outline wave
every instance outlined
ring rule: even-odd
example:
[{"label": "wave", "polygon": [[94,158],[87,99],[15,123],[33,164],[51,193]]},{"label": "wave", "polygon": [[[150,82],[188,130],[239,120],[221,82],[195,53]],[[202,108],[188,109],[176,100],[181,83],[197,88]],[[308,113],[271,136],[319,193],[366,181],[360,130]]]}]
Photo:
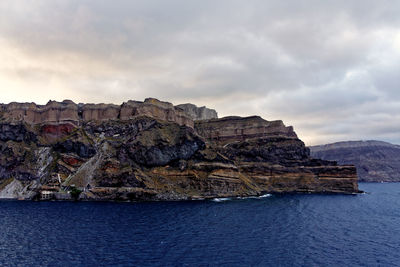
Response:
[{"label": "wave", "polygon": [[270,197],[273,195],[271,194],[263,194],[265,195],[257,196],[241,197],[236,197],[230,198],[232,197],[222,198],[213,198],[212,201],[217,202],[223,202],[232,200],[236,200],[251,199],[261,199],[265,198]]},{"label": "wave", "polygon": [[215,198],[213,199],[212,200],[212,201],[217,202],[222,202],[232,200],[232,198]]},{"label": "wave", "polygon": [[241,197],[237,197],[237,199],[260,199],[270,197],[273,195],[271,194],[263,194],[265,195],[257,196]]}]

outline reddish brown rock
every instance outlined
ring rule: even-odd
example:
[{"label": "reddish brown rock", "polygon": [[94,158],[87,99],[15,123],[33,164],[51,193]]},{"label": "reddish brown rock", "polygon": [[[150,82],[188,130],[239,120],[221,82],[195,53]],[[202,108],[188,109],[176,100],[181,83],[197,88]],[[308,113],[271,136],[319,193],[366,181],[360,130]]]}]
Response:
[{"label": "reddish brown rock", "polygon": [[85,162],[80,159],[74,157],[68,156],[63,156],[62,159],[63,162],[73,167],[78,167],[82,165]]},{"label": "reddish brown rock", "polygon": [[41,130],[42,134],[48,137],[50,136],[61,137],[71,134],[76,127],[75,125],[68,123],[65,123],[61,124],[46,124],[41,127]]}]

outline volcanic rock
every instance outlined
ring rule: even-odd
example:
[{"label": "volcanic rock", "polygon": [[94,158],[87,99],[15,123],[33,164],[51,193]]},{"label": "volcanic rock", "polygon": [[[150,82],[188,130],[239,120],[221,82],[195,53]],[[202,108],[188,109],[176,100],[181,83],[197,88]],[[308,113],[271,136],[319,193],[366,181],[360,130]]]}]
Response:
[{"label": "volcanic rock", "polygon": [[282,121],[268,121],[256,116],[244,118],[238,117],[214,118],[203,120],[196,120],[216,115],[199,112],[196,117],[179,107],[154,99],[147,99],[143,102],[128,101],[119,106],[110,104],[76,104],[71,101],[56,102],[51,101],[46,105],[12,103],[0,106],[0,197],[5,196],[24,197],[30,199],[40,198],[43,188],[48,188],[46,198],[52,193],[54,198],[64,200],[71,192],[71,199],[78,198],[84,200],[174,200],[261,195],[265,193],[305,192],[324,193],[358,193],[356,170],[354,166],[339,166],[334,162],[310,158],[309,150],[297,136],[292,127],[285,126]]},{"label": "volcanic rock", "polygon": [[336,161],[340,164],[351,164],[356,166],[359,179],[359,181],[366,182],[400,182],[400,146],[391,144],[386,142],[370,140],[371,141],[350,141],[310,147],[312,156],[318,158]]},{"label": "volcanic rock", "polygon": [[227,143],[236,141],[238,142],[253,138],[259,138],[271,136],[283,136],[297,138],[292,126],[286,127],[281,120],[273,121],[267,121],[258,116],[253,116],[244,118],[232,116],[230,117],[226,117],[219,119],[214,119],[203,121],[195,121],[195,128],[199,135],[203,136],[207,141],[223,145]]},{"label": "volcanic rock", "polygon": [[49,124],[70,123],[76,126],[83,122],[94,121],[123,120],[128,120],[142,116],[146,116],[175,123],[193,128],[193,119],[185,112],[180,108],[174,107],[171,103],[163,102],[153,98],[148,98],[143,102],[130,100],[124,103],[120,106],[112,104],[76,104],[70,100],[65,100],[62,102],[50,101],[45,105],[37,105],[34,103],[19,103],[13,102],[6,105],[3,104],[1,108],[0,119],[10,122],[14,121],[21,122],[21,121],[31,125],[44,124]]}]

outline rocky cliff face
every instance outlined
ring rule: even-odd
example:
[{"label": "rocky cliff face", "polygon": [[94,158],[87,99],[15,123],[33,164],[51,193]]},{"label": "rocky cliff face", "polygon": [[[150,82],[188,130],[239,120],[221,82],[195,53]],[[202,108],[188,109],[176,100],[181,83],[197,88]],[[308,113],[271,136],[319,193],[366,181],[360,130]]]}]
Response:
[{"label": "rocky cliff face", "polygon": [[356,169],[352,166],[337,166],[334,162],[312,159],[303,142],[299,140],[291,127],[286,127],[281,121],[269,122],[257,117],[242,118],[232,117],[193,122],[192,118],[181,109],[170,104],[153,99],[148,99],[143,102],[129,101],[120,106],[99,104],[76,104],[70,101],[50,102],[45,106],[13,103],[1,106],[0,121],[0,197],[24,198],[28,199],[43,198],[97,200],[172,200],[238,196],[251,196],[274,192],[315,192],[358,193]]},{"label": "rocky cliff face", "polygon": [[193,120],[187,113],[180,108],[174,107],[171,103],[163,102],[153,98],[147,98],[144,102],[136,101],[132,101],[124,102],[121,106],[110,104],[76,104],[68,99],[62,102],[50,101],[45,105],[37,105],[34,103],[11,103],[7,105],[2,105],[0,115],[0,119],[7,121],[21,121],[31,125],[40,124],[65,124],[69,123],[78,126],[82,123],[90,121],[97,121],[120,120],[124,121],[136,118],[142,116],[148,116],[157,119],[175,123],[193,128],[194,125]]},{"label": "rocky cliff face", "polygon": [[237,141],[238,142],[248,139],[261,138],[271,136],[283,136],[293,138],[298,138],[292,126],[286,127],[281,120],[275,121],[267,121],[257,116],[243,118],[239,117],[227,117],[219,119],[213,119],[205,121],[197,121],[195,124],[196,131],[209,142],[215,143],[221,145],[228,143]]},{"label": "rocky cliff face", "polygon": [[328,160],[334,160],[341,164],[352,164],[356,166],[359,177],[359,181],[372,182],[396,182],[400,181],[400,146],[380,141],[349,141],[347,142],[341,142],[330,144],[310,147],[312,156]]},{"label": "rocky cliff face", "polygon": [[199,120],[203,120],[215,119],[219,118],[217,112],[213,109],[206,108],[205,106],[201,107],[196,107],[198,106],[189,103],[185,104],[181,104],[176,106],[184,111],[191,116],[192,119],[196,121]]}]

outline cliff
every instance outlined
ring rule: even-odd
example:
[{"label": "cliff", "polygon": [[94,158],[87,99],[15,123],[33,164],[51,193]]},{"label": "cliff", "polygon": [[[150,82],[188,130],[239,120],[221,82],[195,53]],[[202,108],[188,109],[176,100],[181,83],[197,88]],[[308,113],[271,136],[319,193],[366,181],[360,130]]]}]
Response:
[{"label": "cliff", "polygon": [[215,143],[221,145],[231,142],[238,141],[243,141],[247,139],[267,137],[270,136],[283,136],[297,138],[292,126],[286,127],[281,120],[275,121],[267,121],[258,116],[247,117],[245,118],[232,116],[219,119],[213,119],[205,121],[195,121],[195,127],[196,131],[209,142]]},{"label": "cliff", "polygon": [[198,107],[195,105],[188,103],[186,104],[182,104],[175,106],[179,108],[180,108],[184,111],[191,116],[192,119],[196,121],[199,120],[204,120],[215,119],[219,118],[217,113],[214,109],[210,109],[204,106],[202,107]]},{"label": "cliff", "polygon": [[368,182],[400,182],[400,146],[380,141],[348,141],[324,145],[310,147],[312,156],[318,158],[337,161],[340,164],[352,164],[356,166],[359,178],[359,181]]},{"label": "cliff", "polygon": [[46,105],[13,103],[1,105],[0,122],[0,198],[43,199],[122,200],[173,200],[239,196],[253,196],[275,192],[354,193],[358,192],[356,169],[352,166],[337,166],[335,162],[312,159],[309,150],[290,127],[286,127],[282,121],[266,121],[259,117],[240,118],[236,117],[195,121],[183,109],[155,99],[147,99],[143,102],[129,101],[119,106],[110,104],[76,104],[71,101],[56,102],[51,101]]},{"label": "cliff", "polygon": [[194,126],[193,119],[184,111],[180,108],[174,107],[171,103],[163,102],[153,98],[147,98],[144,102],[136,101],[132,101],[124,102],[121,106],[110,104],[76,104],[68,99],[62,102],[50,101],[45,105],[37,105],[34,103],[11,103],[7,105],[3,104],[1,108],[0,119],[9,122],[21,121],[31,125],[40,124],[72,124],[76,126],[89,121],[98,121],[119,120],[124,121],[136,118],[142,116],[149,116],[157,119],[175,123],[193,128]]}]

